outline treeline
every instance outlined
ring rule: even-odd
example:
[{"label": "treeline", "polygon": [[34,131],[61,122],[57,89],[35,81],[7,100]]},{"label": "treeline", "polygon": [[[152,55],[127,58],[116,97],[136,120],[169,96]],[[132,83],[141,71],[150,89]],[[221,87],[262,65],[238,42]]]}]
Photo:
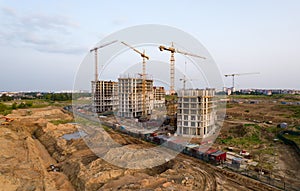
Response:
[{"label": "treeline", "polygon": [[65,101],[72,100],[72,93],[23,93],[21,94],[17,94],[10,96],[6,96],[8,95],[4,94],[0,97],[0,101],[7,102],[5,101],[20,100],[32,100],[37,99],[53,101]]},{"label": "treeline", "polygon": [[10,101],[14,99],[13,97],[9,96],[8,96],[5,94],[4,94],[0,97],[0,101],[6,102],[4,101]]},{"label": "treeline", "polygon": [[91,97],[91,93],[46,93],[34,92],[31,92],[27,93],[20,93],[10,96],[4,94],[1,96],[0,97],[0,102],[3,101],[3,102],[15,100],[29,100],[38,99],[52,101],[69,101],[73,99],[71,98],[76,99],[82,97]]},{"label": "treeline", "polygon": [[0,114],[5,115],[10,114],[12,110],[18,109],[31,108],[33,105],[33,103],[29,101],[28,102],[24,102],[18,103],[15,102],[10,105],[5,104],[0,102]]},{"label": "treeline", "polygon": [[41,99],[55,101],[67,101],[72,100],[72,93],[46,93],[48,94],[43,94],[41,98]]}]

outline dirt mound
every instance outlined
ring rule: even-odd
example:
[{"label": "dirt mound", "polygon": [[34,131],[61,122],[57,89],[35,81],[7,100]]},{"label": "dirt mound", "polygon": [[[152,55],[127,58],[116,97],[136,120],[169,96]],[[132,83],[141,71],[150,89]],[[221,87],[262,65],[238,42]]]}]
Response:
[{"label": "dirt mound", "polygon": [[59,109],[41,108],[43,109],[30,109],[32,110],[24,109],[14,110],[13,113],[7,116],[15,120],[4,126],[0,126],[0,183],[1,187],[0,190],[15,190],[19,191],[24,190],[47,190],[51,191],[56,190],[63,190],[65,191],[74,190],[66,175],[60,172],[48,172],[47,168],[48,168],[50,164],[56,164],[56,160],[53,159],[45,148],[35,136],[36,131],[45,127],[49,120],[56,118],[60,119],[67,116]]},{"label": "dirt mound", "polygon": [[146,149],[133,147],[129,145],[125,145],[127,146],[117,147],[109,150],[104,157],[105,161],[109,161],[113,164],[116,164],[125,168],[136,169],[144,169],[148,167],[154,167],[158,165],[156,164],[162,164],[166,162],[170,159],[173,158],[172,155],[173,152],[169,150],[165,149],[161,150],[157,149]]},{"label": "dirt mound", "polygon": [[6,128],[0,128],[0,178],[1,186],[0,190],[69,190],[73,190],[72,186],[65,175],[61,173],[54,174],[46,170],[50,163],[57,163],[50,156],[43,146],[36,139],[32,139],[31,135],[29,133],[20,131],[16,132],[10,129]]}]

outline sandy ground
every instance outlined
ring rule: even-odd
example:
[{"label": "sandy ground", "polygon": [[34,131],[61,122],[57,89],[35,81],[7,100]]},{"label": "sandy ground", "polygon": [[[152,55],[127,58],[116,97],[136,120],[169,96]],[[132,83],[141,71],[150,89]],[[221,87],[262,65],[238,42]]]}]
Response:
[{"label": "sandy ground", "polygon": [[[17,111],[7,117],[13,118],[14,120],[10,125],[0,126],[0,183],[1,185],[0,190],[3,191],[15,190],[19,191],[24,190],[50,190],[48,191],[57,190],[74,190],[72,185],[64,174],[59,172],[48,172],[47,167],[51,164],[55,164],[56,162],[49,154],[48,152],[38,139],[36,139],[32,136],[32,132],[46,121],[43,120],[44,115],[40,113],[49,114],[48,109],[43,110],[37,110],[31,117],[22,115],[23,111]],[[49,113],[60,113],[60,110],[54,110]]]},{"label": "sandy ground", "polygon": [[[193,158],[180,154],[174,159],[162,165],[147,169],[136,170],[117,167],[97,156],[88,148],[85,142],[81,139],[67,141],[60,136],[77,131],[76,127],[71,124],[66,124],[54,125],[48,121],[60,119],[69,119],[73,117],[57,108],[44,108],[42,109],[33,109],[29,112],[25,110],[18,110],[7,116],[15,120],[9,125],[0,127],[0,183],[1,185],[0,190],[47,190],[51,191],[58,190],[76,190],[80,191],[84,190],[88,191],[105,190],[215,190],[276,190],[276,189],[235,173],[223,170],[217,167],[212,166]],[[122,146],[130,146],[138,148],[148,148],[152,145],[125,135],[121,135],[111,131],[110,136],[119,142]],[[61,168],[61,172],[48,172],[47,168],[51,164],[55,164]],[[106,153],[119,152],[119,150],[112,146],[108,151],[99,146],[100,152]],[[126,155],[128,161],[130,161],[130,155]],[[100,144],[107,144],[103,140]]]}]

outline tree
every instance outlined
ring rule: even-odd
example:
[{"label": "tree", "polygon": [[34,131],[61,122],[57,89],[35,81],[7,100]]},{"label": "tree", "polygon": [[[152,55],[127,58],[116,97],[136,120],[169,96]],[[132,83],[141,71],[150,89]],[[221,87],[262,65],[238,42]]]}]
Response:
[{"label": "tree", "polygon": [[1,97],[1,100],[4,101],[11,101],[13,98],[9,96],[8,96],[5,94],[4,93]]},{"label": "tree", "polygon": [[14,102],[11,107],[13,109],[17,109],[17,104],[18,103]]},{"label": "tree", "polygon": [[6,110],[7,108],[7,106],[5,104],[1,103],[0,104],[0,112],[2,112]]}]

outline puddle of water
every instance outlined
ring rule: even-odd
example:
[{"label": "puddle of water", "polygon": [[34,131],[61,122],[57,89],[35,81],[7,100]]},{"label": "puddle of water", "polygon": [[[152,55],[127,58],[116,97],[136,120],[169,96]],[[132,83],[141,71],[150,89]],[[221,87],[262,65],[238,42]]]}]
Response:
[{"label": "puddle of water", "polygon": [[70,122],[68,123],[67,124],[77,125],[79,123],[73,122]]},{"label": "puddle of water", "polygon": [[84,131],[76,131],[76,132],[69,134],[65,134],[61,137],[67,140],[76,139],[82,138],[83,137],[87,135]]}]

